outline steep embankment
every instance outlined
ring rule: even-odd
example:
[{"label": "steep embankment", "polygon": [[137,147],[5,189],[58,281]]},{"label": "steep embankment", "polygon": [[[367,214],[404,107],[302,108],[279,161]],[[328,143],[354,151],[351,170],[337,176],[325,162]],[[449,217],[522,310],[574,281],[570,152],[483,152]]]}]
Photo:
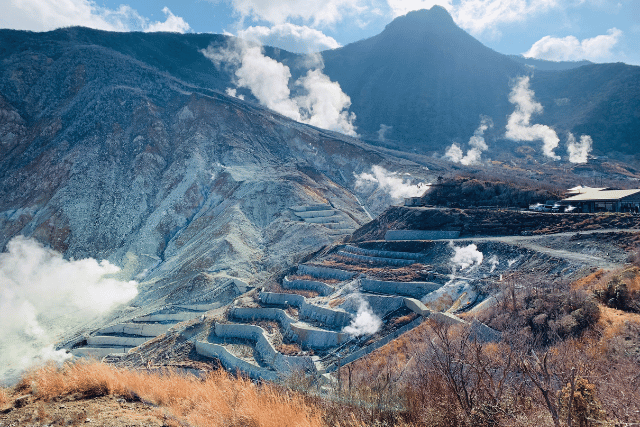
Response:
[{"label": "steep embankment", "polygon": [[381,215],[352,234],[352,241],[359,242],[370,240],[384,240],[387,230],[446,230],[460,232],[460,237],[536,234],[547,234],[571,231],[581,231],[599,229],[619,229],[640,228],[640,217],[632,214],[557,214],[497,209],[459,209],[391,207]]},{"label": "steep embankment", "polygon": [[[43,34],[3,31],[0,82],[0,223],[0,248],[17,234],[33,237],[64,253],[66,257],[107,259],[124,268],[124,276],[153,283],[154,298],[172,293],[175,286],[163,287],[157,280],[186,282],[202,271],[210,272],[208,287],[232,274],[248,281],[275,268],[284,268],[297,258],[352,231],[370,219],[353,194],[355,175],[378,164],[424,174],[423,170],[410,161],[400,159],[348,137],[299,124],[260,107],[194,84],[211,82],[196,75],[215,69],[203,65],[207,59],[195,49],[211,41],[211,37],[186,37],[186,47],[203,58],[185,58],[203,66],[188,72],[166,62],[167,52],[154,65],[154,48],[178,46],[179,35],[115,35],[83,29],[72,29]],[[289,208],[321,204],[335,212],[330,219],[306,220]],[[138,40],[144,45],[135,49],[126,43]]]}]

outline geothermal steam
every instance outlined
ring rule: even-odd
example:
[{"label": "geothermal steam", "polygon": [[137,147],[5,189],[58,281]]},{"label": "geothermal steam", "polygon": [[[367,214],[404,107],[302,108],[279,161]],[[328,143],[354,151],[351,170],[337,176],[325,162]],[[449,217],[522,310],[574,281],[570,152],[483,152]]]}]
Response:
[{"label": "geothermal steam", "polygon": [[[289,85],[291,74],[289,67],[271,58],[264,55],[262,45],[251,43],[238,39],[226,49],[216,49],[212,47],[200,51],[219,68],[223,66],[230,66],[234,71],[236,87],[249,89],[262,105],[296,121],[357,137],[354,124],[355,114],[347,112],[351,104],[350,98],[341,89],[339,84],[330,80],[322,71],[324,65],[319,55],[310,57],[313,68],[295,82],[293,86],[301,89],[299,96],[292,96]],[[227,91],[234,94],[237,92]]]},{"label": "geothermal steam", "polygon": [[69,357],[64,351],[55,351],[53,345],[64,331],[80,325],[106,313],[115,306],[128,301],[137,295],[137,283],[133,281],[123,282],[109,276],[119,271],[118,267],[107,262],[90,259],[66,261],[59,252],[46,248],[34,240],[19,236],[12,239],[7,246],[8,252],[0,254],[0,337],[0,382],[12,382],[27,367],[50,360],[61,361]]},{"label": "geothermal steam", "polygon": [[569,161],[572,163],[587,163],[589,155],[591,151],[593,142],[591,137],[587,135],[582,135],[579,144],[576,139],[572,133],[569,133],[568,136],[567,147],[567,151],[569,155]]},{"label": "geothermal steam", "polygon": [[478,250],[476,244],[471,244],[465,247],[458,247],[451,245],[454,251],[454,254],[450,261],[453,265],[454,273],[456,269],[463,270],[470,267],[475,266],[479,266],[483,261],[483,253]]},{"label": "geothermal steam", "polygon": [[[531,117],[535,114],[540,114],[543,110],[542,105],[534,100],[535,93],[529,87],[530,77],[519,77],[516,82],[509,96],[509,101],[517,107],[508,119],[505,137],[514,141],[530,141],[543,140],[543,151],[546,156],[556,160],[561,159],[554,152],[560,141],[555,130],[546,125],[536,124],[530,125]],[[567,145],[570,163],[586,163],[592,147],[592,138],[587,135],[582,135],[578,144],[573,134],[569,133]]]},{"label": "geothermal steam", "polygon": [[542,113],[543,109],[542,105],[534,100],[535,93],[529,87],[529,82],[530,78],[527,76],[518,78],[509,96],[509,101],[516,106],[515,111],[509,116],[505,134],[506,138],[516,141],[530,141],[543,140],[543,151],[546,156],[556,160],[561,159],[553,152],[559,143],[559,139],[555,131],[551,128],[547,126],[539,124],[530,125],[532,115]]},{"label": "geothermal steam", "polygon": [[469,141],[470,148],[465,156],[459,144],[454,143],[450,146],[445,154],[445,158],[446,158],[453,162],[460,163],[464,165],[472,165],[480,163],[482,153],[488,149],[488,147],[484,139],[484,132],[488,129],[493,127],[493,122],[490,117],[482,116],[480,124]]},{"label": "geothermal steam", "polygon": [[356,180],[355,186],[357,190],[362,191],[372,190],[376,185],[378,189],[386,193],[392,198],[394,202],[398,202],[407,197],[419,197],[428,189],[429,185],[423,182],[412,184],[410,180],[406,180],[398,175],[396,172],[389,172],[383,167],[378,165],[374,165],[371,170],[372,174],[364,172],[360,174],[355,174]]},{"label": "geothermal steam", "polygon": [[343,330],[343,332],[355,337],[374,334],[379,330],[382,325],[381,319],[373,313],[370,306],[367,301],[358,295],[357,294],[358,304],[359,304],[356,315],[352,320],[351,324],[347,326]]}]

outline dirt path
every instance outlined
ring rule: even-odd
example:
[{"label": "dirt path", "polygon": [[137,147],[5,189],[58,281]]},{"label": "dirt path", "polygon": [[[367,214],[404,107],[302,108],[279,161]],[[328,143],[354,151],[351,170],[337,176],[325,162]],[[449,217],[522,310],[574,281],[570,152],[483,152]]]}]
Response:
[{"label": "dirt path", "polygon": [[538,241],[551,238],[555,239],[560,238],[570,239],[578,235],[587,235],[611,233],[620,233],[627,232],[629,233],[640,232],[640,229],[604,229],[600,230],[589,230],[581,232],[566,232],[560,233],[529,236],[508,236],[486,237],[465,237],[452,240],[459,241],[467,241],[475,243],[484,242],[499,242],[532,250],[538,252],[543,253],[556,258],[565,259],[574,262],[606,269],[615,269],[621,267],[623,263],[601,257],[564,249],[553,248],[536,243]]}]

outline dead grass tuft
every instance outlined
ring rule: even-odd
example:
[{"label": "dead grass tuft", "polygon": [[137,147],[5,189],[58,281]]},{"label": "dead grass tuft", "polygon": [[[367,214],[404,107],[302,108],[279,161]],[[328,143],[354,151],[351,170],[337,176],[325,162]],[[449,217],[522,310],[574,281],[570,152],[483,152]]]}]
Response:
[{"label": "dead grass tuft", "polygon": [[5,389],[1,388],[0,389],[0,408],[9,405],[10,401],[9,395]]},{"label": "dead grass tuft", "polygon": [[118,395],[130,400],[142,400],[164,408],[173,416],[191,425],[206,426],[248,426],[265,427],[288,426],[313,427],[322,425],[321,413],[296,394],[285,392],[270,385],[257,385],[248,380],[231,378],[225,371],[213,372],[203,380],[178,374],[170,369],[158,374],[119,369],[94,361],[65,364],[61,369],[50,365],[28,372],[21,381],[21,387],[29,387],[35,398],[42,401],[49,401],[60,396],[73,395],[92,397],[103,395]]}]

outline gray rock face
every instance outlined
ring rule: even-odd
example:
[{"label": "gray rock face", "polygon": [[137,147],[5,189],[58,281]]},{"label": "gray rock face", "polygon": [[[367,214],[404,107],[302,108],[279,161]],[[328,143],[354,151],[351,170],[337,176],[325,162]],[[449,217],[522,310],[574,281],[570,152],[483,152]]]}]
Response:
[{"label": "gray rock face", "polygon": [[183,81],[119,51],[88,43],[48,41],[2,50],[0,74],[0,249],[16,234],[37,238],[69,257],[107,259],[123,268],[122,276],[143,281],[140,302],[180,294],[179,288],[204,271],[211,277],[209,287],[215,287],[217,278],[226,280],[232,275],[254,283],[297,262],[300,257],[340,237],[340,232],[319,223],[309,223],[296,216],[289,207],[328,203],[352,230],[370,220],[353,193],[355,175],[378,163],[424,174],[424,169],[353,139],[293,122],[268,110]]}]

